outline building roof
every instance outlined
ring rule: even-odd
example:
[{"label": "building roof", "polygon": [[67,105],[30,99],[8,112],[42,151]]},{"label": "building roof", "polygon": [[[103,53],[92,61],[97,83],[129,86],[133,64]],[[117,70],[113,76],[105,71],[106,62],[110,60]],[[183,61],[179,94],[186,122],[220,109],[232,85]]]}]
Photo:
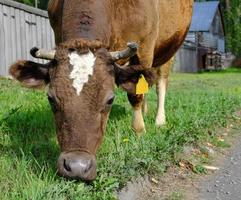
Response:
[{"label": "building roof", "polygon": [[192,22],[190,27],[190,31],[209,31],[214,18],[218,8],[219,8],[219,1],[211,1],[207,2],[196,2],[194,3],[193,12]]}]

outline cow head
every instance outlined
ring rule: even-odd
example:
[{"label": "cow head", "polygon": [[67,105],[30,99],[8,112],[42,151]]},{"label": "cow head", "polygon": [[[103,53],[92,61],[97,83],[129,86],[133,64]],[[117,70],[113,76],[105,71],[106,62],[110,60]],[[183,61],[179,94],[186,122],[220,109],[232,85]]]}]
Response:
[{"label": "cow head", "polygon": [[[65,177],[86,180],[93,180],[96,176],[96,160],[95,158],[96,152],[102,140],[106,124],[111,107],[115,97],[114,92],[115,82],[129,92],[135,92],[135,85],[141,73],[146,73],[138,66],[119,67],[114,61],[132,56],[136,53],[137,48],[135,44],[130,44],[126,50],[118,52],[110,53],[101,43],[97,41],[74,40],[59,45],[54,51],[45,51],[35,48],[31,50],[31,54],[35,57],[52,60],[47,64],[40,64],[29,61],[20,61],[11,66],[10,73],[13,77],[21,82],[25,86],[35,88],[43,87],[48,84],[48,99],[53,111],[55,118],[58,141],[61,149],[61,153],[58,160],[58,170],[59,174]],[[147,72],[147,80],[149,77]]]}]

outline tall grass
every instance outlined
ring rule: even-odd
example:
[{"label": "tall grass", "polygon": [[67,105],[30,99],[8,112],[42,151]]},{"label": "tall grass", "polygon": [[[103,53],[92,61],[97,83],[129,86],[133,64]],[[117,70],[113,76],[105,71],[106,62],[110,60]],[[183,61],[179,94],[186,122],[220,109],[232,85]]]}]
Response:
[{"label": "tall grass", "polygon": [[147,132],[142,138],[137,139],[130,126],[132,112],[125,93],[120,90],[116,91],[117,97],[110,116],[104,141],[97,155],[98,165],[98,176],[95,182],[88,185],[82,182],[68,181],[56,175],[56,160],[60,151],[56,141],[53,117],[44,91],[34,91],[23,88],[16,82],[4,79],[0,79],[0,195],[0,199],[8,200],[25,199],[59,199],[74,199],[78,200],[101,199],[115,199],[115,190],[124,186],[125,183],[133,177],[146,174],[160,174],[165,172],[167,166],[177,163],[175,155],[183,150],[186,145],[199,145],[215,136],[210,136],[210,131],[215,133],[214,128],[227,125],[227,116],[231,116],[234,111],[241,108],[241,70],[231,71],[219,73],[189,74],[173,74],[170,79],[169,90],[167,96],[166,110],[168,124],[161,128],[154,127],[156,108],[156,97],[154,89],[148,94],[149,112],[145,117],[146,128]]}]

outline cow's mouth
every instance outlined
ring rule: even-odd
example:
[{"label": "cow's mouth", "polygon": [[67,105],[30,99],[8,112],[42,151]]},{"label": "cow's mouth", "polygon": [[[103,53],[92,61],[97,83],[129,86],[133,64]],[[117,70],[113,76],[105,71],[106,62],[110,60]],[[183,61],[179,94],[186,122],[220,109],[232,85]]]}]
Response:
[{"label": "cow's mouth", "polygon": [[72,179],[75,179],[87,181],[91,181],[95,179],[96,177],[96,163],[95,156],[89,154],[85,152],[75,151],[73,152],[67,152],[69,153],[63,152],[61,153],[58,160],[58,174],[64,177]]}]

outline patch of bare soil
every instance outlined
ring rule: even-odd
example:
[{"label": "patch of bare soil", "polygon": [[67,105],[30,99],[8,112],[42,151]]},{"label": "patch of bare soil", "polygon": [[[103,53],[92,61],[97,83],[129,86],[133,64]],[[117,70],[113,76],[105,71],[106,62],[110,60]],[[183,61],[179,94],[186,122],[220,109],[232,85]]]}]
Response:
[{"label": "patch of bare soil", "polygon": [[[218,135],[221,135],[220,140],[225,140],[228,144],[232,144],[230,148],[223,149],[217,148],[213,146],[209,143],[206,144],[208,154],[211,154],[212,160],[210,166],[205,166],[208,173],[204,175],[203,174],[199,175],[193,172],[195,167],[190,162],[186,161],[180,161],[179,166],[169,168],[163,176],[159,177],[152,177],[148,176],[139,178],[135,180],[129,182],[118,194],[119,200],[195,200],[201,200],[200,194],[203,189],[203,185],[205,185],[208,179],[210,179],[218,173],[219,169],[223,166],[226,161],[225,160],[235,148],[241,139],[241,111],[237,111],[234,116],[235,120],[233,120],[226,128],[218,130]],[[199,150],[192,147],[187,147],[186,151],[182,157],[188,156],[191,154],[198,154]]]},{"label": "patch of bare soil", "polygon": [[188,171],[186,174],[185,174],[178,169],[173,168],[169,168],[168,170],[162,177],[156,178],[148,176],[140,178],[136,180],[129,182],[125,188],[120,191],[118,195],[119,199],[120,200],[152,200],[167,199],[178,191],[179,193],[180,189],[180,184],[184,185],[187,179],[190,175]]}]

